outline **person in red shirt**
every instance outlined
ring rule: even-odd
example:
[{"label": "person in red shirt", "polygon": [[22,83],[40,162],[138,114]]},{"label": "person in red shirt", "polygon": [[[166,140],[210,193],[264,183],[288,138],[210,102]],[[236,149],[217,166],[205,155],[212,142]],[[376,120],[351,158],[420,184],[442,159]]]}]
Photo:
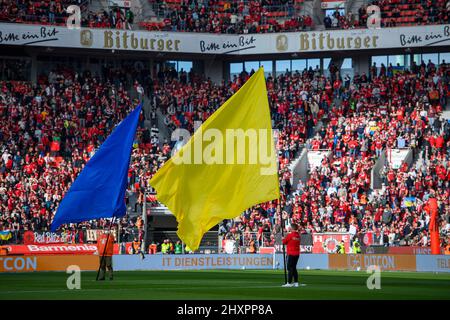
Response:
[{"label": "person in red shirt", "polygon": [[113,281],[113,273],[112,260],[114,245],[114,241],[115,241],[113,233],[110,231],[106,231],[98,236],[97,243],[97,249],[100,261],[99,260],[100,266],[100,272],[98,280],[105,280],[106,268],[109,272],[109,279]]},{"label": "person in red shirt", "polygon": [[[283,287],[298,287],[298,280],[297,263],[299,258],[300,250],[300,236],[298,232],[298,225],[293,223],[291,226],[291,231],[282,241],[283,245],[287,245],[287,259],[288,279],[288,283],[284,284]],[[292,279],[294,281],[292,284]]]},{"label": "person in red shirt", "polygon": [[436,148],[441,149],[444,147],[445,141],[443,136],[442,135],[438,136],[435,140],[435,144]]}]

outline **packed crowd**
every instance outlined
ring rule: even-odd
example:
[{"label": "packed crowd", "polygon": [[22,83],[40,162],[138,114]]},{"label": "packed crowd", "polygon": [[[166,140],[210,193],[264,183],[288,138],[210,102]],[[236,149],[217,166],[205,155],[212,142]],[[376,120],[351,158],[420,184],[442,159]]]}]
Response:
[{"label": "packed crowd", "polygon": [[421,25],[444,24],[450,23],[450,1],[446,0],[375,0],[368,4],[364,5],[358,10],[359,20],[359,25],[363,26],[367,26],[367,19],[371,16],[373,12],[368,12],[368,6],[375,5],[380,8],[381,20],[381,26],[384,27],[409,26]]},{"label": "packed crowd", "polygon": [[[300,224],[304,233],[321,232],[351,232],[359,238],[367,232],[373,232],[375,244],[429,246],[430,238],[428,232],[429,216],[424,209],[430,196],[436,197],[439,201],[441,232],[441,239],[447,242],[450,225],[450,167],[450,125],[439,116],[448,99],[450,68],[444,63],[437,68],[432,62],[418,64],[413,64],[410,71],[393,73],[392,66],[378,68],[374,64],[368,74],[356,75],[352,82],[348,78],[323,81],[321,86],[322,98],[315,97],[314,86],[318,84],[313,77],[308,80],[305,100],[314,100],[325,115],[324,127],[305,143],[310,150],[330,150],[330,157],[324,157],[320,166],[311,169],[307,182],[298,181],[291,198],[289,190],[284,190],[284,196],[280,204],[273,203],[249,211],[234,221],[224,221],[219,230],[228,239],[235,239],[241,244],[247,244],[254,240],[266,246],[273,245],[279,228],[280,216],[289,224],[294,222]],[[371,189],[371,170],[383,150],[413,147],[423,153],[411,170],[406,163],[395,169],[387,160],[380,173],[384,183],[381,189]]]},{"label": "packed crowd", "polygon": [[[423,62],[407,71],[396,71],[391,67],[372,65],[369,73],[341,79],[339,72],[332,65],[329,77],[325,77],[318,67],[300,72],[287,72],[275,77],[268,75],[266,81],[274,129],[278,129],[277,140],[281,199],[251,208],[237,219],[225,221],[219,226],[219,233],[226,238],[238,238],[241,243],[273,245],[280,230],[281,214],[287,223],[299,222],[304,232],[333,231],[373,232],[387,236],[390,244],[427,245],[427,217],[422,208],[432,193],[440,200],[442,232],[448,232],[449,202],[449,181],[450,131],[448,123],[439,118],[449,91],[449,67],[444,63],[439,66]],[[104,70],[101,79],[87,72],[80,74],[62,69],[50,73],[34,85],[22,82],[1,82],[0,105],[1,139],[0,194],[1,229],[48,230],[52,216],[64,193],[98,146],[102,143],[112,129],[136,104],[122,85],[126,78],[122,70]],[[133,77],[143,80],[143,85],[136,83],[134,90],[150,95],[151,118],[155,118],[157,106],[166,117],[166,124],[171,130],[181,127],[193,131],[195,120],[204,121],[254,73],[242,72],[228,83],[215,84],[190,72],[175,72],[173,68],[160,71],[153,80],[135,73]],[[142,204],[149,179],[170,156],[173,145],[152,136],[141,117],[130,167],[127,196],[136,195],[136,205]],[[379,190],[372,190],[370,171],[384,149],[416,147],[424,154],[411,170],[405,164],[395,169],[387,163],[380,173],[385,185]],[[330,157],[323,159],[321,166],[311,170],[308,182],[296,181],[291,185],[291,173],[288,166],[304,146],[313,150],[330,149]],[[120,221],[122,233],[130,227],[142,228],[142,222],[123,217]],[[65,228],[103,228],[108,221],[99,220]],[[320,122],[325,125],[314,134],[312,128]],[[148,202],[157,203],[152,196]]]},{"label": "packed crowd", "polygon": [[[234,1],[220,1],[212,0],[206,1],[178,0],[171,1],[161,0],[142,0],[149,1],[153,6],[153,10],[158,19],[139,22],[139,27],[148,30],[224,33],[229,34],[242,34],[265,33],[309,30],[313,28],[313,22],[312,17],[301,10],[302,1],[292,0]],[[93,28],[133,29],[134,13],[130,8],[113,7],[97,12],[89,11],[89,0],[58,0],[52,1],[30,0],[0,0],[0,22],[30,23],[54,25],[65,25],[68,15],[65,9],[72,4],[80,5],[82,12],[82,26]],[[376,12],[368,7],[375,5],[380,8],[381,26],[386,27],[439,24],[450,24],[450,0],[376,0],[361,6],[357,12],[338,10],[324,17],[323,22],[326,29],[336,29],[365,28],[368,20]]]},{"label": "packed crowd", "polygon": [[28,23],[37,24],[66,26],[66,21],[70,14],[65,10],[71,5],[78,5],[81,10],[81,27],[100,28],[131,29],[134,21],[134,14],[132,10],[128,8],[123,8],[115,7],[109,8],[100,12],[93,12],[89,10],[89,1],[85,0],[55,0],[51,1],[33,0],[0,0],[0,22]]},{"label": "packed crowd", "polygon": [[[321,109],[318,105],[329,106],[332,98],[320,88],[330,85],[330,80],[321,75],[320,69],[316,67],[303,73],[287,73],[275,78],[269,75],[266,80],[269,100],[273,122],[273,128],[278,130],[277,139],[278,158],[280,166],[279,172],[281,191],[285,197],[291,193],[290,172],[288,165],[298,154],[306,140],[311,134],[311,130],[320,118],[325,114],[327,107]],[[249,73],[245,72],[233,78],[231,83],[214,84],[209,80],[196,79],[183,85],[177,78],[172,78],[169,72],[166,76],[163,87],[155,86],[155,105],[158,105],[166,116],[166,124],[171,128],[184,128],[192,132],[196,121],[204,121],[232,95],[252,74],[254,70]],[[271,231],[275,220],[276,203],[269,203],[250,210],[243,215],[238,222],[226,221],[220,232],[227,237],[231,236],[229,232],[238,237],[245,230],[247,238],[259,231],[258,241],[260,240],[263,232]],[[266,215],[266,210],[271,211],[270,215]],[[308,98],[309,94],[313,95],[314,99]],[[230,226],[230,222],[237,225]]]},{"label": "packed crowd", "polygon": [[[132,101],[122,84],[128,78],[121,70],[105,69],[102,74],[103,81],[87,73],[79,74],[63,69],[51,72],[45,77],[41,77],[36,86],[23,82],[3,82],[1,98],[2,141],[0,194],[2,198],[1,213],[2,229],[48,231],[53,213],[67,188],[99,145],[103,142],[112,128],[130,109]],[[178,73],[169,70],[158,72],[157,78],[150,83],[145,79],[145,89],[139,84],[134,88],[150,92],[153,109],[151,118],[155,118],[155,109],[158,105],[166,115],[167,125],[173,129],[182,126],[192,131],[195,120],[204,120],[241,86],[251,74],[243,74],[234,80],[231,86],[224,83],[216,86],[210,81],[182,71]],[[310,73],[283,76],[278,79],[268,78],[268,88],[276,128],[280,131],[278,139],[282,189],[290,193],[289,172],[285,167],[297,153],[307,137],[306,126],[312,127],[319,116],[315,110],[311,115],[308,108],[319,109],[316,105],[301,98],[307,88],[303,86],[304,79],[318,73],[312,69]],[[170,156],[171,146],[166,142],[159,142],[157,137],[152,137],[141,121],[130,166],[128,195],[136,195],[136,206],[142,205],[145,190],[149,188],[148,180]],[[77,228],[102,228],[108,223],[103,220],[81,223]],[[125,217],[120,222],[122,231],[135,226],[140,227],[136,222]],[[299,110],[292,114],[287,111],[294,106]],[[143,79],[139,74],[133,74],[136,79]],[[76,228],[73,224],[65,229]],[[151,203],[155,198],[146,199]]]},{"label": "packed crowd", "polygon": [[51,24],[49,25],[64,25],[68,15],[66,11],[66,8],[71,5],[78,5],[80,8],[85,9],[88,1],[76,0],[58,0],[54,1],[28,0],[0,0],[0,21],[20,23]]},{"label": "packed crowd", "polygon": [[195,1],[189,1],[185,0],[175,5],[170,5],[165,1],[157,1],[154,6],[156,12],[165,12],[163,21],[151,22],[142,22],[141,26],[149,30],[203,32],[235,34],[262,33],[298,31],[312,28],[312,19],[309,15],[296,14],[293,1],[264,1],[206,1],[202,3]]},{"label": "packed crowd", "polygon": [[361,14],[365,14],[365,10],[360,12],[360,19],[356,19],[355,14],[350,11],[347,12],[347,14],[342,14],[339,10],[335,10],[332,14],[326,15],[324,18],[323,23],[326,29],[347,29],[356,28],[360,26],[365,26],[364,22],[361,18]]},{"label": "packed crowd", "polygon": [[[371,81],[359,83],[356,78],[348,88],[335,89],[334,95],[342,102],[330,110],[328,126],[317,133],[308,145],[312,150],[325,149],[332,151],[330,157],[324,157],[320,166],[311,171],[309,180],[305,183],[299,182],[292,204],[292,220],[301,223],[308,231],[350,231],[350,225],[357,232],[372,232],[376,235],[386,235],[390,245],[429,245],[428,228],[429,216],[423,210],[424,205],[432,194],[439,202],[445,240],[450,216],[449,188],[450,125],[439,117],[448,95],[449,68],[444,64],[437,68],[430,61],[427,66],[423,61],[420,66],[412,66],[413,72],[391,74],[388,78],[382,68],[378,73],[376,67],[371,68]],[[417,161],[416,168],[409,169],[405,162],[398,168],[393,168],[388,158],[381,172],[384,183],[380,190],[371,190],[371,170],[375,162],[381,155],[382,151],[406,147],[423,148],[425,163]]]},{"label": "packed crowd", "polygon": [[[137,102],[131,99],[129,94],[122,85],[115,85],[113,78],[103,81],[87,72],[80,74],[64,69],[50,72],[48,77],[41,77],[38,83],[33,85],[25,82],[0,82],[0,139],[1,143],[0,188],[0,228],[15,231],[31,230],[48,231],[54,213],[65,192],[89,159],[119,121],[125,117]],[[154,161],[163,161],[164,153],[169,150],[152,145],[149,129],[144,126],[144,120],[141,116],[129,173],[129,194],[140,190],[139,174],[150,166],[154,165]],[[104,219],[80,224],[80,228],[101,228],[107,223]],[[133,227],[134,222],[124,218],[121,223]],[[76,226],[65,226],[70,230]]]},{"label": "packed crowd", "polygon": [[134,18],[134,14],[132,10],[128,8],[123,8],[115,7],[108,10],[104,10],[99,12],[94,12],[89,10],[86,15],[82,15],[81,25],[84,27],[95,28],[129,29],[128,30],[133,29]]}]

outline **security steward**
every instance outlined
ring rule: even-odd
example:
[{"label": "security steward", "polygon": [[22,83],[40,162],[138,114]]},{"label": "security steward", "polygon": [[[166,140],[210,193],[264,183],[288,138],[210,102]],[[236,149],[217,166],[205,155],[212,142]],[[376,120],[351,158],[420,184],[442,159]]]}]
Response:
[{"label": "security steward", "polygon": [[337,253],[340,254],[345,254],[345,242],[342,240],[338,246],[337,249]]},{"label": "security steward", "polygon": [[113,281],[113,271],[112,260],[114,245],[115,238],[112,232],[108,231],[104,231],[98,238],[97,243],[97,248],[99,257],[100,269],[99,280],[105,280],[106,269],[109,273],[109,279]]},{"label": "security steward", "polygon": [[353,240],[353,245],[352,250],[354,254],[360,254],[361,252],[361,246],[359,242],[358,238],[355,238],[354,242]]}]

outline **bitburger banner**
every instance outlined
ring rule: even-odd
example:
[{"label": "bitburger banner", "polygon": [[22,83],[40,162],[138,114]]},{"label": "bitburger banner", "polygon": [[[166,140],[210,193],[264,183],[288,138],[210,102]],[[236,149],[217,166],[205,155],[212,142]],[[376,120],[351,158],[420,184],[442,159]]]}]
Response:
[{"label": "bitburger banner", "polygon": [[[31,244],[29,245],[12,245],[0,246],[0,248],[4,250],[7,255],[93,255],[97,250],[97,244],[49,244],[45,245]],[[122,247],[123,245],[126,253],[131,253],[131,248],[132,244],[130,241],[126,243],[122,243]],[[114,245],[114,254],[119,254],[119,246],[116,242]]]},{"label": "bitburger banner", "polygon": [[312,253],[313,251],[313,239],[312,234],[301,234],[300,239],[300,252],[303,253]]},{"label": "bitburger banner", "polygon": [[90,29],[89,28],[71,29],[60,27],[6,23],[0,23],[0,45],[40,46],[51,47],[79,48],[176,53],[185,53],[234,55],[283,53],[361,50],[438,46],[448,46],[450,42],[450,25],[441,25],[410,27],[396,27],[394,33],[392,28],[370,29],[334,30],[266,34],[222,35],[204,33],[140,31],[134,30]]}]

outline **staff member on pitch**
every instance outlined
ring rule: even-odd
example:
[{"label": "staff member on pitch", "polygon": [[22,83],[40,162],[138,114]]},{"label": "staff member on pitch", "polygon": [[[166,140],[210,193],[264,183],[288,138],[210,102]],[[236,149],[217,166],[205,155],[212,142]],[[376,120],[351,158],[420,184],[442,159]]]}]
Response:
[{"label": "staff member on pitch", "polygon": [[[287,246],[287,259],[288,279],[288,283],[284,284],[283,287],[299,287],[298,280],[297,263],[299,258],[300,250],[300,236],[298,232],[298,225],[293,223],[291,226],[291,231],[282,241],[283,244]],[[292,284],[292,279],[294,281]]]},{"label": "staff member on pitch", "polygon": [[113,281],[113,274],[112,259],[115,239],[113,233],[109,231],[105,231],[105,232],[101,234],[98,238],[97,242],[97,246],[99,258],[100,268],[99,280],[105,280],[106,268],[109,272],[109,279]]}]

